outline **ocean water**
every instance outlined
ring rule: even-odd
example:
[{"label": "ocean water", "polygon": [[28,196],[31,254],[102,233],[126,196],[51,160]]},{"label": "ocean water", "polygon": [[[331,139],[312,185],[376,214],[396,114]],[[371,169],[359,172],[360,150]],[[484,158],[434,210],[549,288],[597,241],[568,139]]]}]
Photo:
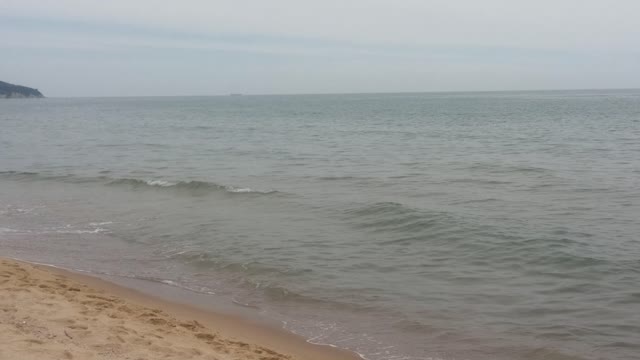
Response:
[{"label": "ocean water", "polygon": [[205,97],[49,99],[0,101],[0,254],[102,274],[168,284],[252,311],[318,343],[331,344],[358,352],[367,359],[572,359],[640,359],[640,91],[636,90],[589,91]]}]

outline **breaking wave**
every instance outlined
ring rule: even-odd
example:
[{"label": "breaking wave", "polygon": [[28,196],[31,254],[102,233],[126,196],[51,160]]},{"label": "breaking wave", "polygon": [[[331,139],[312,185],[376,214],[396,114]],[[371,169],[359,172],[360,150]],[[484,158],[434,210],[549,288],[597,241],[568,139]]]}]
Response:
[{"label": "breaking wave", "polygon": [[232,194],[284,194],[276,190],[270,189],[265,190],[239,186],[218,184],[213,182],[196,180],[177,181],[160,179],[114,178],[105,176],[89,177],[81,177],[74,175],[50,175],[32,172],[0,171],[0,178],[6,178],[14,180],[39,181],[57,181],[67,183],[99,183],[111,186],[127,186],[135,188],[141,188],[158,189],[160,188],[187,191],[200,192],[212,192],[221,191]]}]

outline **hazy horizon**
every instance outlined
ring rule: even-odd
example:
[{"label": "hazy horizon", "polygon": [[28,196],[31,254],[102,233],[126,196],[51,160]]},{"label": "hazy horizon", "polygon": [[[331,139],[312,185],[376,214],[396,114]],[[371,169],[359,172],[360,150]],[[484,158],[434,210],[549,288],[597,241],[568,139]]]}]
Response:
[{"label": "hazy horizon", "polygon": [[[520,92],[525,93],[548,92],[570,92],[613,91],[640,91],[640,88],[595,88],[573,89],[565,89],[559,88],[557,89],[519,89],[497,90],[461,90],[439,91],[408,91],[386,92],[338,92],[316,93],[232,93],[210,94],[180,94],[158,95],[114,95],[92,96],[88,95],[84,96],[80,95],[76,96],[48,96],[44,94],[45,98],[71,99],[80,98],[151,98],[156,97],[160,98],[165,97],[216,97],[239,96],[310,96],[353,95],[381,95],[424,94],[468,94],[495,93],[516,93]],[[22,84],[13,84],[16,85],[30,86]]]},{"label": "hazy horizon", "polygon": [[49,97],[158,96],[211,96],[239,93],[254,95],[554,90],[581,89],[634,89],[640,87],[640,54],[635,45],[640,32],[635,20],[640,4],[629,0],[616,1],[615,6],[597,1],[566,0],[559,3],[545,0],[534,3],[516,3],[503,0],[445,2],[409,0],[394,4],[387,1],[326,1],[322,2],[282,0],[265,3],[251,0],[244,2],[194,0],[179,4],[167,1],[114,1],[108,2],[69,0],[46,3],[33,0],[15,1],[9,0],[0,4],[0,30],[5,38],[0,43],[0,80],[36,88]]}]

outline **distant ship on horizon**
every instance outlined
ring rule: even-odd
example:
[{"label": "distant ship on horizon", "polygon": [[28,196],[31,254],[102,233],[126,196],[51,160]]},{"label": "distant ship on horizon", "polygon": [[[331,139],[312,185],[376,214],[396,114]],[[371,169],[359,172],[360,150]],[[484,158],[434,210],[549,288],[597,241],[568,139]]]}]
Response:
[{"label": "distant ship on horizon", "polygon": [[243,94],[239,93],[230,93],[229,96],[243,96]]}]

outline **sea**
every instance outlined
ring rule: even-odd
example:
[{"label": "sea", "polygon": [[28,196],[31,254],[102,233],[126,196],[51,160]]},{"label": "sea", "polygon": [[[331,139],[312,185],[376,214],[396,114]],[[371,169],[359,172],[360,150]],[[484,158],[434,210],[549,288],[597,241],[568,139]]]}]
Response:
[{"label": "sea", "polygon": [[16,99],[0,101],[0,255],[111,277],[161,284],[251,313],[315,343],[348,349],[369,360],[535,360],[640,359],[640,90],[563,91],[246,96]]}]

